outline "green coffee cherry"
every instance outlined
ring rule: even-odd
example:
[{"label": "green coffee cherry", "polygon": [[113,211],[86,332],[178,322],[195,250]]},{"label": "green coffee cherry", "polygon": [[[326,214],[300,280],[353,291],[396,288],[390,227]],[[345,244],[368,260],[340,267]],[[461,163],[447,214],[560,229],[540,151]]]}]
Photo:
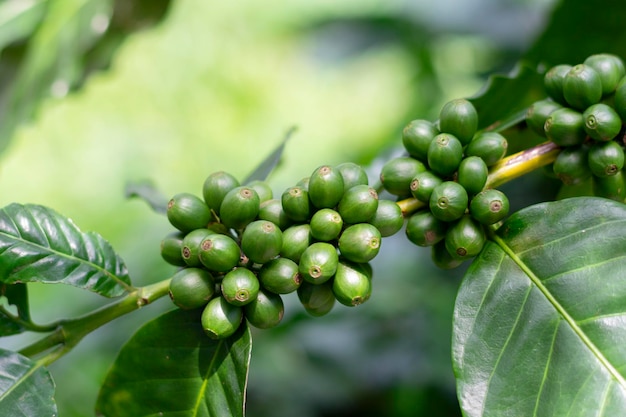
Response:
[{"label": "green coffee cherry", "polygon": [[328,165],[324,165],[316,169],[311,175],[309,181],[309,198],[313,206],[320,208],[332,208],[336,206],[342,197],[344,190],[344,184],[342,175],[338,170]]},{"label": "green coffee cherry", "polygon": [[282,230],[286,229],[288,227],[292,224],[292,220],[288,217],[283,208],[281,201],[278,199],[270,199],[260,204],[259,214],[257,215],[258,219],[263,220],[269,221],[275,224]]},{"label": "green coffee cherry", "polygon": [[381,235],[378,229],[372,225],[367,223],[361,223],[349,226],[344,230],[339,238],[338,247],[343,257],[350,261],[358,263],[366,263],[373,259],[379,252],[381,243]]},{"label": "green coffee cherry", "polygon": [[219,210],[221,222],[227,227],[239,230],[243,228],[257,217],[260,205],[260,199],[256,191],[252,188],[244,186],[240,186],[233,189],[226,194],[223,200]]},{"label": "green coffee cherry", "polygon": [[593,104],[598,103],[602,97],[602,93],[603,89],[600,75],[590,66],[583,64],[578,64],[570,69],[563,79],[563,94],[566,101],[570,106],[581,111]]},{"label": "green coffee cherry", "polygon": [[432,172],[430,171],[423,171],[425,172],[418,173],[413,179],[410,185],[410,189],[413,196],[418,200],[424,202],[428,202],[434,188],[443,182],[441,178]]},{"label": "green coffee cherry", "polygon": [[351,162],[345,162],[336,166],[336,170],[338,170],[341,175],[343,179],[344,185],[344,192],[353,187],[357,185],[368,185],[368,177],[366,171],[359,165],[355,163]]},{"label": "green coffee cherry", "polygon": [[506,154],[508,147],[508,142],[506,138],[497,132],[482,132],[475,135],[475,136],[465,149],[466,156],[477,156],[484,160],[488,167],[492,166],[502,159]]},{"label": "green coffee cherry", "polygon": [[182,309],[194,309],[206,305],[215,293],[215,281],[212,275],[206,270],[199,268],[184,268],[179,271],[172,277],[169,287],[169,295],[175,305]]},{"label": "green coffee cherry", "polygon": [[372,290],[372,286],[371,279],[359,264],[345,261],[340,261],[335,275],[333,281],[332,289],[336,299],[342,304],[350,307],[360,305],[370,298]]},{"label": "green coffee cherry", "polygon": [[599,74],[601,81],[603,95],[608,95],[614,91],[622,77],[626,76],[626,70],[623,61],[618,56],[604,53],[605,54],[595,54],[587,57],[583,63],[592,68]]},{"label": "green coffee cherry", "polygon": [[194,230],[186,234],[182,241],[180,249],[180,255],[184,262],[189,266],[200,266],[201,262],[199,256],[201,242],[207,237],[214,234],[211,230],[204,228]]},{"label": "green coffee cherry", "polygon": [[287,294],[295,291],[302,284],[302,277],[300,273],[298,264],[288,258],[279,257],[263,265],[259,271],[258,278],[262,287],[272,292],[279,294]]},{"label": "green coffee cherry", "polygon": [[571,108],[564,108],[553,111],[544,124],[544,128],[547,138],[559,146],[573,146],[582,144],[587,136],[584,127],[585,124],[581,113]]},{"label": "green coffee cherry", "polygon": [[609,141],[616,137],[619,133],[622,127],[622,121],[616,111],[611,107],[602,103],[598,103],[588,107],[583,113],[584,129],[590,137],[598,141]]},{"label": "green coffee cherry", "polygon": [[160,248],[160,252],[163,259],[170,264],[176,266],[185,266],[187,265],[182,256],[181,249],[182,251],[182,242],[185,235],[183,232],[178,231],[170,233],[161,241]]},{"label": "green coffee cherry", "polygon": [[469,208],[469,212],[472,217],[481,224],[488,225],[494,224],[504,219],[508,215],[510,207],[509,200],[503,192],[495,189],[486,189],[481,192],[472,198]]},{"label": "green coffee cherry", "polygon": [[295,186],[300,188],[308,192],[308,188],[310,179],[310,177],[306,176],[308,177],[303,177],[302,179],[297,182]]},{"label": "green coffee cherry", "polygon": [[336,211],[328,208],[317,210],[317,212],[312,216],[310,223],[311,234],[316,240],[325,242],[337,239],[340,234],[343,227],[343,220],[341,215]]},{"label": "green coffee cherry", "polygon": [[260,284],[255,274],[249,269],[243,267],[239,267],[232,270],[225,275],[224,276],[221,283],[221,289],[223,297],[231,304],[238,306],[242,306],[248,304],[256,298],[260,289]]},{"label": "green coffee cherry", "polygon": [[463,146],[457,138],[451,134],[445,133],[441,133],[434,138],[429,147],[427,156],[429,168],[437,174],[445,177],[453,174],[457,169],[463,157]]},{"label": "green coffee cherry", "polygon": [[450,181],[446,181],[434,188],[429,201],[429,207],[434,216],[440,220],[450,222],[461,218],[467,208],[469,200],[467,192],[463,186],[455,182]]},{"label": "green coffee cherry", "polygon": [[338,262],[338,256],[336,248],[331,244],[323,242],[317,242],[310,245],[301,255],[299,263],[299,271],[305,281],[315,284],[320,284],[329,280],[335,274]]},{"label": "green coffee cherry", "polygon": [[298,288],[297,293],[299,300],[309,315],[316,317],[320,317],[329,313],[333,308],[336,299],[332,289],[332,281],[327,281],[319,285],[316,285],[305,282]]},{"label": "green coffee cherry", "polygon": [[621,80],[618,84],[614,96],[614,106],[616,111],[619,115],[622,120],[626,120],[626,76],[621,79]]},{"label": "green coffee cherry", "polygon": [[235,306],[229,303],[222,297],[214,297],[205,307],[201,316],[201,323],[204,331],[211,339],[222,339],[230,336],[235,333],[241,323],[243,316],[243,311],[241,307]]},{"label": "green coffee cherry", "polygon": [[200,262],[209,270],[219,272],[226,272],[238,265],[241,255],[239,245],[233,239],[226,235],[217,234],[213,234],[204,238],[200,244],[199,255]]},{"label": "green coffee cherry", "polygon": [[203,185],[203,197],[207,206],[215,212],[218,213],[222,202],[226,194],[233,189],[240,186],[239,181],[232,175],[223,171],[219,171],[211,174],[207,177]]},{"label": "green coffee cherry", "polygon": [[241,239],[241,249],[250,261],[259,264],[263,264],[278,256],[282,248],[282,233],[278,226],[271,222],[264,220],[256,220],[248,225],[243,232]]},{"label": "green coffee cherry", "polygon": [[432,122],[422,119],[418,119],[410,122],[402,131],[402,142],[409,155],[423,162],[427,162],[427,154],[428,148],[434,137],[440,133]]},{"label": "green coffee cherry", "polygon": [[283,231],[283,243],[280,254],[281,256],[292,260],[297,263],[299,262],[302,254],[310,245],[312,242],[311,228],[309,224],[303,224],[301,225],[297,225],[291,226]]},{"label": "green coffee cherry", "polygon": [[338,204],[337,209],[344,222],[351,224],[367,222],[375,215],[379,202],[377,193],[375,189],[367,185],[358,185],[351,188],[345,192]]},{"label": "green coffee cherry", "polygon": [[267,291],[261,290],[258,294],[257,298],[250,303],[244,306],[243,310],[245,317],[250,324],[256,328],[265,329],[271,328],[277,326],[282,320],[284,313],[284,304],[280,295]]},{"label": "green coffee cherry", "polygon": [[594,195],[601,197],[608,198],[616,201],[623,202],[626,197],[626,182],[624,174],[624,171],[619,171],[617,174],[605,177],[593,177],[593,189]]},{"label": "green coffee cherry", "polygon": [[613,141],[596,143],[589,149],[588,158],[589,167],[594,176],[603,177],[615,175],[623,169],[624,165],[624,150],[617,142]]},{"label": "green coffee cherry", "polygon": [[558,155],[552,166],[554,174],[566,185],[574,185],[582,183],[592,175],[588,162],[588,147],[583,145],[584,146],[574,146],[563,149]]},{"label": "green coffee cherry", "polygon": [[254,189],[259,197],[260,203],[267,201],[273,198],[273,192],[269,184],[265,181],[259,180],[255,180],[246,184],[247,187]]},{"label": "green coffee cherry", "polygon": [[399,196],[405,196],[410,195],[410,184],[415,175],[426,170],[425,164],[415,159],[408,157],[397,157],[386,162],[381,169],[380,178],[382,184],[385,190],[392,194]]},{"label": "green coffee cherry", "polygon": [[543,137],[546,136],[544,129],[545,122],[552,112],[563,107],[562,105],[551,99],[545,99],[534,102],[528,109],[526,116],[526,123],[533,131]]},{"label": "green coffee cherry", "polygon": [[457,178],[458,183],[462,185],[469,194],[476,194],[483,190],[486,183],[488,175],[488,168],[485,162],[480,158],[476,156],[469,156],[461,161],[458,169]]},{"label": "green coffee cherry", "polygon": [[444,239],[446,235],[447,227],[447,223],[438,219],[428,210],[421,210],[411,215],[407,221],[405,232],[408,240],[418,246],[431,246]]},{"label": "green coffee cherry", "polygon": [[448,133],[454,136],[464,145],[468,144],[472,139],[477,130],[478,124],[478,114],[473,104],[469,101],[465,99],[456,99],[445,103],[441,110],[439,120],[440,131],[443,133]]},{"label": "green coffee cherry", "polygon": [[178,193],[169,200],[166,211],[169,222],[176,228],[181,231],[186,233],[195,229],[206,227],[213,217],[208,207],[202,199],[190,193]]},{"label": "green coffee cherry", "polygon": [[445,244],[445,239],[436,244],[431,247],[431,258],[433,262],[438,268],[447,270],[456,268],[462,264],[463,260],[458,258],[454,258],[448,251]]},{"label": "green coffee cherry", "polygon": [[466,215],[456,222],[449,228],[445,238],[445,245],[447,250],[453,257],[464,260],[478,255],[481,251],[486,241],[486,237],[484,229],[482,225],[474,220],[471,216]]},{"label": "green coffee cherry", "polygon": [[391,236],[398,232],[402,228],[404,221],[403,213],[399,205],[392,201],[383,199],[379,201],[377,210],[373,218],[368,222],[378,229],[382,237],[386,237]]},{"label": "green coffee cherry", "polygon": [[310,203],[308,193],[305,189],[299,186],[294,186],[284,191],[281,197],[282,208],[285,213],[292,221],[299,222],[304,222],[309,218],[310,212]]},{"label": "green coffee cherry", "polygon": [[553,67],[544,75],[544,84],[547,94],[555,101],[563,105],[567,105],[563,92],[563,86],[565,77],[572,67],[571,65],[561,64]]}]

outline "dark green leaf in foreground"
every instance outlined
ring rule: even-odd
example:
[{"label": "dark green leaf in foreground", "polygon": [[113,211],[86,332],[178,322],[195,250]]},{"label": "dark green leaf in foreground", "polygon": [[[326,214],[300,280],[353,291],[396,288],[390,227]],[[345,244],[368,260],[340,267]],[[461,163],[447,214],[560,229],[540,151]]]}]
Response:
[{"label": "dark green leaf in foreground", "polygon": [[43,367],[23,356],[11,351],[0,349],[0,415],[14,417],[38,417],[47,416],[54,417],[58,416],[56,404],[53,397],[55,388],[54,383],[48,371]]},{"label": "dark green leaf in foreground", "polygon": [[580,197],[528,207],[509,218],[470,267],[459,290],[454,313],[453,359],[459,399],[466,416],[525,416],[612,417],[624,415],[626,408],[626,254],[626,205],[600,198]]},{"label": "dark green leaf in foreground", "polygon": [[200,321],[201,311],[174,310],[144,325],[122,349],[103,385],[96,406],[98,415],[110,417],[143,417],[151,416],[174,417],[235,417],[244,415],[245,394],[251,350],[251,337],[248,327],[245,322],[233,336],[222,340],[213,340],[204,334]]},{"label": "dark green leaf in foreground", "polygon": [[83,234],[71,221],[49,208],[37,205],[23,205],[14,203],[0,210],[0,282],[8,284],[33,282],[52,283],[62,283],[93,291],[103,296],[112,297],[121,295],[131,289],[130,282],[126,266],[107,241],[97,234],[88,232]]}]

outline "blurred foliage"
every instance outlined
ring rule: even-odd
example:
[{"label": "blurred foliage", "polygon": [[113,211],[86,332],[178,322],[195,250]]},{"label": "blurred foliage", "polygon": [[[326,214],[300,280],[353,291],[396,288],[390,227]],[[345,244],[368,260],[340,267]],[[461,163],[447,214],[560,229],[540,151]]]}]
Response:
[{"label": "blurred foliage", "polygon": [[[166,220],[139,201],[124,199],[125,184],[147,180],[166,195],[188,190],[199,194],[203,180],[210,172],[224,169],[243,179],[280,143],[289,126],[299,127],[284,148],[282,163],[269,179],[277,194],[321,164],[351,161],[369,165],[373,182],[383,160],[400,152],[400,130],[413,118],[435,119],[442,104],[451,98],[475,96],[490,73],[510,73],[521,58],[525,60],[523,83],[528,100],[542,93],[532,69],[554,63],[576,62],[592,52],[607,51],[625,55],[621,22],[626,11],[617,1],[566,0],[558,4],[551,0],[385,1],[381,0],[241,2],[140,0],[6,0],[0,4],[0,149],[6,149],[0,161],[0,205],[16,202],[45,204],[74,219],[81,229],[101,232],[126,259],[135,284],[142,285],[165,278],[174,271],[158,258],[158,243],[170,230]],[[247,408],[249,416],[300,417],[458,415],[450,357],[451,318],[455,294],[464,269],[441,272],[431,265],[428,251],[411,246],[401,234],[387,239],[375,264],[375,296],[365,305],[353,310],[340,306],[321,320],[306,316],[294,297],[286,297],[286,322],[273,331],[255,332]],[[61,417],[92,415],[98,388],[119,347],[143,322],[172,306],[165,300],[109,324],[83,341],[71,354],[52,366]],[[31,290],[33,315],[42,322],[86,312],[103,303],[98,297],[70,288],[36,285]],[[539,176],[532,175],[508,184],[515,208],[533,201],[549,199],[556,192]],[[505,81],[502,101],[523,88]],[[25,339],[6,338],[1,347],[19,346]]]},{"label": "blurred foliage", "polygon": [[8,0],[0,4],[0,80],[0,151],[6,148],[16,127],[32,118],[41,100],[51,96],[62,97],[81,86],[91,72],[108,66],[113,55],[123,39],[130,34],[153,24],[161,18],[169,4],[168,0],[131,2],[106,0]]}]

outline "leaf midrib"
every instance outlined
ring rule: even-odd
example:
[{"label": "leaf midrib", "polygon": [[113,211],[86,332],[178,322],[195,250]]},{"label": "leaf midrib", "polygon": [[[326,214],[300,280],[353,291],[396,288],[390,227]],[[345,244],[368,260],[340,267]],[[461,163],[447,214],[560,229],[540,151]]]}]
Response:
[{"label": "leaf midrib", "polygon": [[574,319],[556,299],[546,287],[540,279],[534,273],[519,257],[506,243],[502,238],[494,234],[491,237],[495,242],[522,270],[556,310],[572,329],[575,333],[617,382],[626,390],[626,380],[601,352],[598,348],[589,338]]},{"label": "leaf midrib", "polygon": [[18,237],[6,232],[0,232],[0,237],[4,237],[10,241],[14,241],[29,245],[38,248],[40,253],[47,253],[49,254],[39,259],[38,261],[48,256],[55,256],[66,259],[69,261],[82,263],[112,279],[126,291],[130,292],[134,289],[126,283],[123,279],[100,265],[96,264],[89,260],[79,257],[74,254],[67,254],[54,249],[51,245],[47,246],[24,239],[20,236]]}]

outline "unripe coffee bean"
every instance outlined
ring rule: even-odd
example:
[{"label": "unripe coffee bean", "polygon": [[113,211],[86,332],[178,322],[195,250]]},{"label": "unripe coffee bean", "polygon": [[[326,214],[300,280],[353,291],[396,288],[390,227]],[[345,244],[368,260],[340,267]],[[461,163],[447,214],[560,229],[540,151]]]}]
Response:
[{"label": "unripe coffee bean", "polygon": [[179,193],[172,197],[168,203],[166,213],[171,224],[179,230],[186,233],[192,230],[206,227],[213,217],[208,207],[202,199],[190,193]]},{"label": "unripe coffee bean", "polygon": [[230,304],[222,297],[215,297],[205,306],[201,318],[201,323],[204,331],[211,339],[223,339],[232,335],[240,326],[243,316],[243,311],[240,307]]},{"label": "unripe coffee bean", "polygon": [[222,223],[227,227],[239,230],[243,229],[245,226],[256,218],[258,214],[260,205],[260,199],[257,193],[253,188],[242,186],[233,189],[226,194],[220,206],[220,218]]},{"label": "unripe coffee bean", "polygon": [[373,259],[379,252],[381,243],[381,235],[378,229],[372,225],[367,223],[361,223],[349,226],[344,230],[339,238],[338,245],[341,255],[352,262],[361,263],[366,263]]},{"label": "unripe coffee bean", "polygon": [[284,313],[284,304],[280,295],[261,289],[258,294],[255,300],[244,306],[244,316],[252,326],[262,329],[267,329],[277,326],[282,320]]},{"label": "unripe coffee bean", "polygon": [[182,309],[194,309],[206,305],[215,293],[215,281],[212,275],[207,271],[202,268],[183,268],[173,276],[170,282],[169,289],[169,295],[175,305]]},{"label": "unripe coffee bean", "polygon": [[207,177],[203,185],[203,196],[207,206],[218,214],[220,209],[221,204],[226,194],[233,189],[240,186],[239,181],[232,175],[223,171],[219,171],[211,174]]}]

